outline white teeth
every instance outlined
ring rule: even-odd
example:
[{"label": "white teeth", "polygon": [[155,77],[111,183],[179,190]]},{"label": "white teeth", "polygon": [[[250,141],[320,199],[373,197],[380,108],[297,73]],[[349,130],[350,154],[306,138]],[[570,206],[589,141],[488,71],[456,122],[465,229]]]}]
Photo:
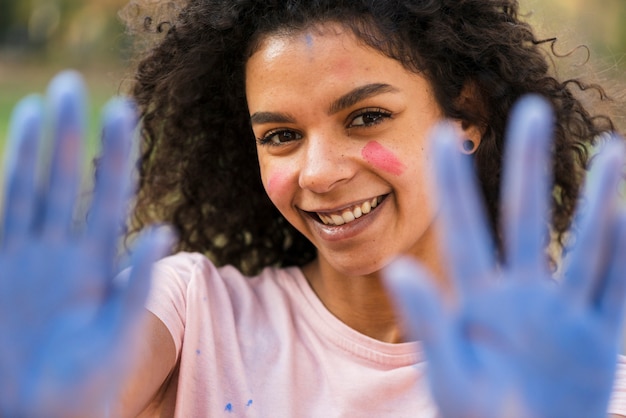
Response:
[{"label": "white teeth", "polygon": [[324,214],[318,214],[319,219],[326,225],[340,226],[352,222],[366,214],[369,214],[373,208],[377,207],[378,204],[382,202],[383,198],[381,196],[365,202],[359,206],[357,206],[350,210],[344,210],[341,215],[337,214],[328,215]]},{"label": "white teeth", "polygon": [[351,211],[347,211],[343,213],[342,212],[342,217],[345,221],[347,223],[354,221],[356,219],[354,215]]}]

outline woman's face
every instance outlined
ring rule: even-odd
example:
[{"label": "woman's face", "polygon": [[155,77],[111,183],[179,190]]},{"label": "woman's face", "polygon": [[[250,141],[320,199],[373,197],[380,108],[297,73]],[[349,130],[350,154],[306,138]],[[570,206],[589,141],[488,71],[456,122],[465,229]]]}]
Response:
[{"label": "woman's face", "polygon": [[398,62],[359,42],[351,32],[336,25],[328,25],[321,31],[266,37],[246,65],[246,91],[253,130],[256,136],[262,181],[270,198],[286,219],[316,246],[320,261],[347,275],[362,275],[376,272],[395,256],[409,253],[423,259],[433,245],[431,229],[435,213],[430,187],[431,179],[427,134],[436,122],[443,117],[426,78],[408,71]]}]

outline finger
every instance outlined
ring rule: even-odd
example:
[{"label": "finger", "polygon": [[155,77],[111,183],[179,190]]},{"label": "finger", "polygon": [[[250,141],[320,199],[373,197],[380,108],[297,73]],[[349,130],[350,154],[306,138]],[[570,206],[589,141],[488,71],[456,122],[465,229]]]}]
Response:
[{"label": "finger", "polygon": [[130,154],[133,134],[136,123],[135,109],[130,101],[122,99],[114,99],[107,104],[103,113],[103,150],[97,166],[93,200],[87,224],[87,237],[93,242],[97,243],[97,250],[103,254],[103,260],[110,262],[115,254],[117,238],[123,225],[126,205],[131,192],[131,167]]},{"label": "finger", "polygon": [[480,194],[470,160],[457,149],[458,140],[453,127],[448,124],[442,124],[435,128],[432,135],[437,183],[437,190],[440,199],[441,235],[444,251],[448,258],[451,275],[456,282],[461,295],[466,295],[470,292],[478,290],[489,284],[491,274],[495,264],[495,254],[494,247],[483,208]]},{"label": "finger", "polygon": [[437,386],[441,383],[448,387],[457,383],[459,388],[466,387],[460,380],[464,379],[467,368],[459,364],[464,355],[458,355],[463,349],[453,322],[448,319],[444,310],[444,305],[441,295],[432,285],[433,281],[428,273],[415,262],[407,258],[400,258],[389,264],[383,271],[383,277],[385,284],[396,304],[398,311],[407,327],[411,337],[418,340],[422,343],[428,364],[431,384]]},{"label": "finger", "polygon": [[152,228],[140,237],[132,257],[130,276],[126,281],[115,281],[116,285],[111,291],[108,298],[92,324],[86,331],[85,342],[81,348],[82,358],[76,358],[76,355],[71,359],[72,363],[81,363],[93,369],[94,359],[100,359],[99,364],[104,365],[95,374],[94,386],[105,392],[94,394],[99,400],[108,401],[118,389],[110,383],[124,381],[124,374],[131,370],[135,356],[139,354],[137,347],[141,333],[140,327],[145,313],[144,303],[150,286],[151,272],[154,262],[166,254],[173,243],[173,236],[168,228]]},{"label": "finger", "polygon": [[41,98],[36,96],[30,96],[19,102],[13,113],[8,141],[8,147],[5,157],[5,172],[6,186],[4,200],[5,204],[1,226],[2,235],[0,243],[0,248],[6,249],[10,245],[14,245],[25,239],[33,225],[33,219],[37,202],[36,197],[36,179],[37,159],[41,136],[41,127],[43,119],[43,104]]},{"label": "finger", "polygon": [[610,251],[610,243],[618,205],[618,188],[624,163],[624,145],[617,140],[610,140],[602,147],[593,164],[586,183],[584,196],[585,204],[584,213],[577,213],[575,244],[569,255],[564,278],[564,290],[571,293],[573,297],[584,303],[592,301],[596,290],[599,285],[598,281],[604,272],[607,255]]},{"label": "finger", "polygon": [[505,169],[501,196],[503,228],[504,232],[507,263],[510,271],[517,272],[517,278],[543,278],[547,270],[545,251],[548,235],[548,217],[550,205],[551,174],[549,153],[553,128],[553,112],[548,102],[537,96],[530,96],[521,100],[514,108],[507,133],[507,146],[505,154]]},{"label": "finger", "polygon": [[446,323],[440,294],[432,287],[430,276],[420,265],[407,258],[401,258],[392,262],[384,269],[383,274],[385,285],[396,302],[402,316],[409,328],[407,330],[412,338],[420,339],[426,344],[437,344],[443,339]]},{"label": "finger", "polygon": [[113,320],[114,326],[113,331],[123,334],[128,330],[133,318],[137,318],[144,310],[144,304],[149,291],[153,264],[169,252],[174,242],[174,235],[171,229],[167,227],[152,227],[140,236],[131,257],[131,264],[128,279],[123,283],[117,283],[106,306],[105,320]]},{"label": "finger", "polygon": [[622,335],[622,325],[624,314],[624,308],[626,297],[626,212],[622,211],[618,216],[618,220],[616,223],[614,244],[609,248],[610,253],[609,258],[609,266],[605,280],[601,289],[598,293],[598,310],[616,336]]},{"label": "finger", "polygon": [[49,180],[47,191],[44,195],[44,216],[42,228],[45,234],[58,237],[66,233],[71,225],[72,217],[80,180],[80,168],[82,161],[82,140],[84,133],[84,127],[86,99],[85,89],[81,78],[76,72],[68,71],[57,75],[50,84],[48,91],[48,102],[53,120],[53,145]]}]

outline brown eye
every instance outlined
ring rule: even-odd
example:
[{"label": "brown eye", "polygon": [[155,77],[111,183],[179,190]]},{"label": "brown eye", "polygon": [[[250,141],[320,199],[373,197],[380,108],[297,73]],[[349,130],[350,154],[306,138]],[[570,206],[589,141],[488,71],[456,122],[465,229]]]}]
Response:
[{"label": "brown eye", "polygon": [[352,120],[349,127],[363,127],[372,126],[382,122],[385,119],[390,117],[392,115],[389,113],[379,109],[377,110],[367,110],[361,113],[356,115]]},{"label": "brown eye", "polygon": [[301,139],[303,136],[296,132],[288,130],[280,130],[276,131],[271,131],[262,138],[259,139],[259,143],[262,145],[269,145],[276,146],[280,145],[296,140]]}]

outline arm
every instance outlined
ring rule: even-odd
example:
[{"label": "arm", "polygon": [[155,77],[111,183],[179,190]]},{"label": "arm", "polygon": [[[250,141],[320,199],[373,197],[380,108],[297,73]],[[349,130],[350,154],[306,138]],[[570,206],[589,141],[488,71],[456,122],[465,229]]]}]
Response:
[{"label": "arm", "polygon": [[146,312],[146,317],[141,347],[137,357],[138,361],[129,380],[125,383],[119,399],[112,407],[110,417],[138,417],[142,412],[148,416],[156,416],[153,409],[166,408],[170,405],[163,405],[158,396],[164,389],[175,367],[176,355],[174,342],[166,326],[151,312]]}]

